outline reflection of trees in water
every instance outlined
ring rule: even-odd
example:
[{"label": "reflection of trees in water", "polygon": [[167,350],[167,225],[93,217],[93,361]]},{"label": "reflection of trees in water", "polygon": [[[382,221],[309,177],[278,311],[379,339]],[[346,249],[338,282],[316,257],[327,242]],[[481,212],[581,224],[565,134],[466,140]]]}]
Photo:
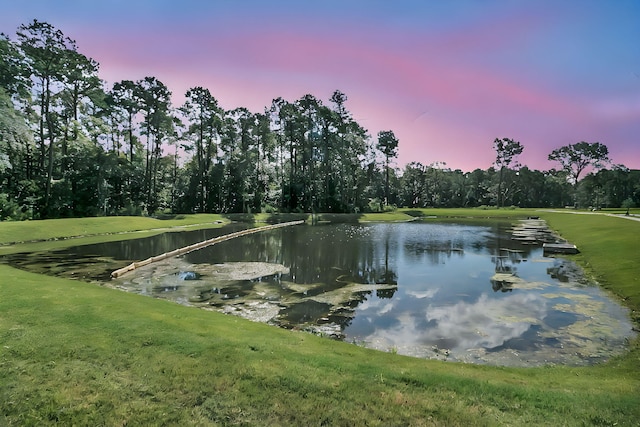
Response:
[{"label": "reflection of trees in water", "polygon": [[[251,235],[205,248],[197,258],[200,262],[215,263],[247,261],[257,261],[283,264],[290,269],[290,273],[281,279],[303,285],[321,285],[311,286],[304,294],[305,299],[341,288],[351,283],[364,284],[382,284],[397,285],[398,276],[395,268],[397,243],[392,237],[390,229],[380,238],[372,233],[372,228],[344,224],[328,226],[296,226]],[[356,292],[344,308],[352,314],[356,306],[367,299],[372,292]],[[381,298],[391,298],[395,293],[395,289],[376,290],[376,295]],[[193,262],[196,258],[190,255],[188,261]],[[351,317],[344,315],[344,319]]]},{"label": "reflection of trees in water", "polygon": [[235,225],[229,228],[205,229],[186,232],[166,233],[142,238],[70,247],[65,249],[49,252],[26,253],[11,255],[4,258],[13,266],[30,271],[89,281],[95,280],[105,282],[110,280],[112,271],[125,266],[132,262],[142,260],[189,245],[246,228],[246,226]]},{"label": "reflection of trees in water", "polygon": [[[383,238],[384,242],[384,269],[379,279],[376,283],[386,284],[391,285],[397,285],[397,272],[389,267],[390,236],[388,228],[385,230]],[[392,298],[397,288],[385,290],[378,290],[377,295],[381,298]]]},{"label": "reflection of trees in water", "polygon": [[441,241],[431,241],[426,239],[423,241],[404,241],[403,248],[406,256],[420,261],[422,260],[426,260],[433,265],[443,264],[454,255],[460,257],[464,256],[464,242],[455,240]]},{"label": "reflection of trees in water", "polygon": [[548,267],[546,271],[550,277],[563,283],[571,282],[576,284],[589,285],[592,283],[584,275],[581,269],[576,264],[560,259],[555,259],[553,267]]},{"label": "reflection of trees in water", "polygon": [[[513,253],[509,252],[508,255],[500,255],[492,256],[492,261],[495,266],[495,274],[508,275],[517,277],[517,269],[516,265],[522,261],[521,255],[518,253]],[[494,277],[490,279],[491,284],[494,292],[511,292],[512,290],[513,282],[508,280],[499,280]],[[504,249],[501,253],[505,253]]]},{"label": "reflection of trees in water", "polygon": [[[504,261],[507,261],[507,257],[499,254],[492,257],[492,261],[495,266],[494,273],[511,274],[515,275],[516,269],[511,265]],[[513,290],[510,282],[503,280],[497,280],[493,278],[490,281],[494,292],[510,292]]]},{"label": "reflection of trees in water", "polygon": [[[279,240],[271,243],[280,245],[282,258],[278,261],[291,268],[291,279],[300,284],[323,283],[323,287],[317,288],[316,292],[321,293],[337,289],[350,283],[367,284],[380,284],[397,285],[398,276],[394,266],[396,259],[393,253],[396,246],[389,232],[382,234],[381,238],[375,238],[370,228],[350,225],[339,225],[328,227],[295,227],[288,229],[283,229],[281,233],[277,233]],[[351,298],[339,307],[334,307],[327,318],[332,322],[339,325],[343,330],[351,324],[356,307],[369,298],[373,292],[355,292]],[[392,298],[397,288],[375,291],[378,298]]]},{"label": "reflection of trees in water", "polygon": [[[502,232],[497,232],[496,237],[495,246],[491,246],[493,254],[491,260],[495,266],[494,271],[497,274],[503,274],[517,276],[517,269],[516,264],[519,264],[530,252],[530,250],[526,252],[522,249],[522,245],[516,244],[509,238],[505,239]],[[510,292],[513,290],[511,281],[492,278],[490,281],[494,292]]]},{"label": "reflection of trees in water", "polygon": [[532,248],[524,248],[520,242],[513,241],[505,223],[497,223],[490,226],[483,225],[482,227],[457,224],[439,224],[437,229],[426,229],[422,232],[407,236],[402,242],[405,258],[417,261],[427,261],[433,265],[445,264],[448,260],[455,256],[459,258],[464,257],[465,250],[469,249],[473,253],[487,253],[499,257],[501,249],[523,252],[516,257],[509,254],[511,260],[515,262],[529,255]]},{"label": "reflection of trees in water", "polygon": [[397,290],[397,286],[396,288],[389,289],[385,289],[377,290],[375,295],[379,298],[384,299],[391,299],[395,294]]},{"label": "reflection of trees in water", "polygon": [[346,225],[332,227],[292,228],[283,232],[280,244],[282,248],[282,259],[279,261],[291,268],[291,276],[298,283],[314,283],[323,282],[330,286],[335,283],[336,287],[340,285],[338,277],[348,275],[348,279],[342,278],[341,281],[364,284],[384,283],[397,284],[397,274],[394,269],[395,258],[390,255],[392,243],[387,235],[382,241],[374,240],[366,228]]},{"label": "reflection of trees in water", "polygon": [[513,254],[507,255],[500,255],[492,256],[492,262],[495,266],[495,273],[502,273],[516,275],[517,271],[517,266],[514,264],[518,264],[522,261],[518,256]]},{"label": "reflection of trees in water", "polygon": [[436,265],[445,264],[447,260],[448,260],[455,256],[460,258],[464,256],[464,251],[459,248],[449,248],[439,247],[438,245],[420,244],[413,243],[405,244],[405,250],[419,260],[426,260],[432,265]]},{"label": "reflection of trees in water", "polygon": [[492,288],[494,292],[498,292],[500,291],[504,293],[505,292],[511,292],[513,291],[512,284],[511,282],[500,280],[491,279]]},{"label": "reflection of trees in water", "polygon": [[76,250],[80,249],[85,252],[95,253],[105,257],[109,257],[120,260],[138,261],[209,239],[242,230],[248,228],[247,225],[239,224],[230,224],[220,228],[206,229],[178,232],[169,232],[139,239],[100,243],[92,245],[88,245],[76,248],[70,248],[70,250]]},{"label": "reflection of trees in water", "polygon": [[547,273],[550,277],[559,281],[563,283],[565,283],[569,282],[569,276],[568,272],[564,270],[564,265],[560,264],[561,265],[555,265],[552,267],[547,268]]}]

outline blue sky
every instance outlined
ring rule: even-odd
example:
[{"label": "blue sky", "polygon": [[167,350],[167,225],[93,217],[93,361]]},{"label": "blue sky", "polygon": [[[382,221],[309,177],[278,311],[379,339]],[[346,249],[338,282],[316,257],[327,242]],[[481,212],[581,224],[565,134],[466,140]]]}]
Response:
[{"label": "blue sky", "polygon": [[466,170],[489,167],[494,159],[492,139],[506,137],[520,141],[526,147],[519,161],[529,167],[544,170],[557,166],[546,158],[555,147],[583,141],[607,144],[613,161],[635,169],[640,167],[640,1],[617,0],[543,1],[506,0],[400,1],[345,0],[335,1],[195,1],[141,1],[1,0],[0,30],[13,38],[18,25],[37,19],[51,23],[77,42],[80,52],[100,62],[100,74],[109,86],[122,79],[136,80],[149,75],[159,78],[174,92],[174,104],[179,106],[188,87],[207,86],[225,109],[246,106],[257,113],[279,96],[291,101],[310,93],[326,102],[336,88],[348,95],[347,105],[354,117],[374,135],[380,130],[392,129],[400,141],[398,166],[411,161],[445,162],[449,168]]}]

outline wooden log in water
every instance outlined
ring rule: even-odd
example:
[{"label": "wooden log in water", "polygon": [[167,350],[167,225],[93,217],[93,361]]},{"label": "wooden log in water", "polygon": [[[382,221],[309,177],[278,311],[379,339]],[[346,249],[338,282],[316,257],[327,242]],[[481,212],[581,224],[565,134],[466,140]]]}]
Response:
[{"label": "wooden log in water", "polygon": [[111,273],[111,278],[116,278],[136,269],[145,266],[154,262],[160,261],[175,256],[182,255],[195,250],[234,238],[263,231],[271,230],[288,226],[303,224],[305,220],[298,220],[289,222],[276,224],[239,231],[207,240],[149,258],[145,260],[133,263],[123,268],[116,270]]}]

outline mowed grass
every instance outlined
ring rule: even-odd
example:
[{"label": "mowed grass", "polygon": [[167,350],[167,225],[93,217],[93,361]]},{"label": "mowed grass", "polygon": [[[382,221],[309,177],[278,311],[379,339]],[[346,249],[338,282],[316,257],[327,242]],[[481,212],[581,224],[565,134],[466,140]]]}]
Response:
[{"label": "mowed grass", "polygon": [[[0,425],[338,425],[350,426],[463,425],[637,425],[640,418],[640,350],[635,340],[629,353],[606,364],[592,367],[501,368],[424,360],[370,350],[296,331],[288,331],[234,317],[75,281],[37,275],[0,265]],[[628,229],[624,219],[594,216],[590,223],[564,214],[542,214],[562,233],[567,228],[583,251],[579,258],[597,271],[590,253],[581,240],[608,239],[611,234],[621,233],[615,242],[624,246],[636,241],[640,223],[627,221],[638,228]],[[620,288],[619,295],[627,295],[626,304],[637,310],[640,302],[633,292]],[[627,279],[638,273],[638,266],[623,271],[620,278]],[[636,259],[638,252],[622,251],[616,257]],[[606,231],[599,237],[588,236],[596,225]],[[616,292],[618,281],[607,281],[608,286]]]},{"label": "mowed grass", "polygon": [[117,217],[94,217],[15,222],[0,222],[0,244],[16,243],[95,235],[122,233],[145,230],[174,228],[199,227],[204,227],[208,224],[216,226],[218,221],[228,222],[229,220],[218,214],[200,214],[196,215],[182,215],[177,219],[162,220],[146,217],[123,216]]},{"label": "mowed grass", "polygon": [[577,245],[581,252],[574,257],[600,285],[617,295],[624,301],[626,305],[633,309],[636,321],[640,322],[640,221],[633,221],[622,217],[605,217],[596,214],[586,215],[574,215],[563,213],[545,213],[544,215],[551,227],[561,232],[563,237]]}]

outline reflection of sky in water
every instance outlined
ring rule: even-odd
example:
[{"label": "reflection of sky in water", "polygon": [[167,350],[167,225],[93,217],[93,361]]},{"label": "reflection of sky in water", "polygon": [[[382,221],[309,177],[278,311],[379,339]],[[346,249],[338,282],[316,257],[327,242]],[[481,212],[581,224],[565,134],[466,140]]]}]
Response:
[{"label": "reflection of sky in water", "polygon": [[[515,364],[542,364],[549,360],[565,363],[583,364],[583,360],[604,360],[611,354],[601,350],[623,347],[625,337],[632,334],[627,310],[610,300],[601,289],[579,280],[581,273],[573,263],[561,259],[545,258],[540,247],[525,245],[511,239],[507,223],[460,224],[431,222],[393,224],[298,226],[262,232],[218,244],[166,261],[166,274],[156,272],[152,264],[151,273],[131,273],[124,278],[136,292],[186,303],[192,300],[222,306],[228,303],[248,306],[257,301],[274,303],[270,319],[280,313],[291,326],[323,326],[332,321],[330,333],[344,334],[347,341],[365,342],[370,347],[423,357],[433,357],[433,348],[446,349],[447,358],[485,363],[514,364],[513,360],[504,360],[506,354],[527,354]],[[67,266],[78,265],[91,273],[104,263],[106,275],[116,268],[107,269],[102,257],[135,261],[245,227],[238,223],[231,228],[184,233],[169,233],[143,239],[84,246],[47,254],[27,254],[13,261],[26,265],[65,266],[65,273],[80,277]],[[270,278],[209,283],[210,268],[217,263],[258,262],[284,265],[289,272]],[[202,269],[202,280],[180,281],[178,271],[187,271],[192,265]],[[348,291],[349,284],[366,285],[382,284],[384,289],[373,291]],[[523,281],[515,286],[502,279],[493,279],[496,273],[513,274]],[[296,319],[308,324],[299,325]]]},{"label": "reflection of sky in water", "polygon": [[[356,308],[356,315],[344,332],[348,341],[357,341],[382,350],[395,349],[402,354],[427,355],[434,348],[449,350],[451,358],[465,360],[465,353],[472,350],[489,351],[539,350],[547,343],[559,343],[556,339],[545,339],[549,332],[564,328],[589,317],[577,313],[577,302],[602,304],[602,311],[613,317],[618,328],[628,334],[629,325],[623,312],[608,300],[599,288],[558,279],[567,270],[575,270],[571,263],[560,259],[544,258],[540,247],[523,245],[514,241],[497,227],[439,224],[381,224],[370,226],[378,263],[393,271],[398,287],[392,298],[387,299],[371,294]],[[525,289],[503,289],[492,287],[491,277],[498,272],[512,273],[527,282],[536,282],[536,286]],[[556,309],[559,303],[564,305],[564,311]],[[599,337],[579,337],[586,340]]]},{"label": "reflection of sky in water", "polygon": [[452,305],[433,305],[428,294],[424,293],[420,303],[408,303],[400,297],[394,297],[393,301],[378,299],[364,302],[358,309],[357,316],[349,330],[360,339],[370,342],[375,342],[381,346],[401,348],[423,345],[427,346],[436,345],[456,352],[478,347],[490,349],[502,345],[510,339],[520,336],[547,314],[548,302],[544,297],[532,294],[510,294],[498,299],[490,298],[485,292],[474,302],[461,301]]}]

